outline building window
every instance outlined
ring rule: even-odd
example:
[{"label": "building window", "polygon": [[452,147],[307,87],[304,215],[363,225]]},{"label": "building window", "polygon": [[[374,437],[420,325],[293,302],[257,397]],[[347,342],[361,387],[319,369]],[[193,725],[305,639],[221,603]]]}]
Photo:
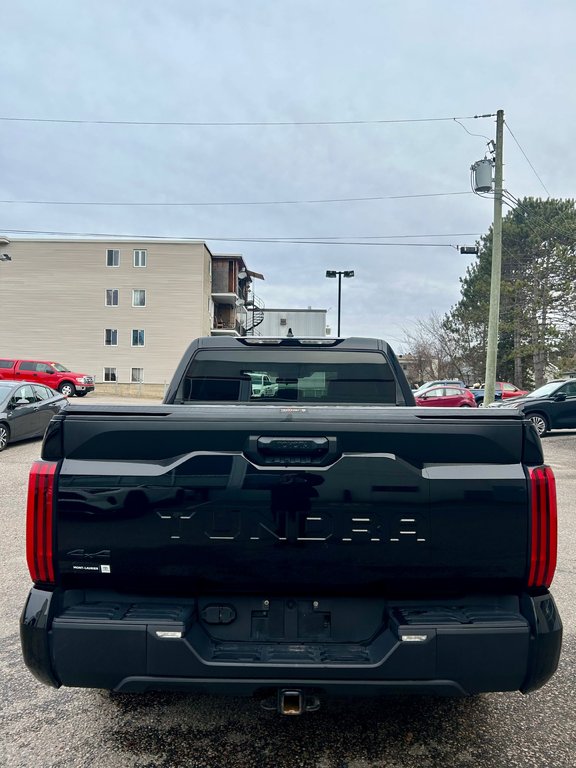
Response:
[{"label": "building window", "polygon": [[117,329],[111,329],[107,328],[109,329],[105,329],[105,346],[117,346],[117,340],[118,334]]},{"label": "building window", "polygon": [[143,383],[144,376],[143,375],[143,368],[131,368],[131,383]]},{"label": "building window", "polygon": [[104,382],[117,382],[117,367],[104,367]]},{"label": "building window", "polygon": [[106,306],[118,306],[119,302],[119,289],[106,289],[106,301],[105,299]]},{"label": "building window", "polygon": [[132,346],[145,346],[145,331],[142,329],[132,329]]},{"label": "building window", "polygon": [[134,263],[133,261],[134,267],[147,267],[147,251],[140,249],[134,249],[133,253]]},{"label": "building window", "polygon": [[133,298],[132,305],[135,307],[142,307],[146,306],[146,291],[142,289],[133,290]]},{"label": "building window", "polygon": [[106,267],[119,267],[120,250],[108,249],[106,255]]}]

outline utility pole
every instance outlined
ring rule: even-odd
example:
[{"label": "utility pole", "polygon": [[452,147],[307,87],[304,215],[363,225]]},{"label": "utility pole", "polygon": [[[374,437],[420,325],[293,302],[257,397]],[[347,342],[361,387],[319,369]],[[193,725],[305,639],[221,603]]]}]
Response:
[{"label": "utility pole", "polygon": [[341,283],[342,275],[340,271],[338,274],[338,298],[337,321],[337,337],[340,337],[341,328],[340,324],[341,318]]},{"label": "utility pole", "polygon": [[503,189],[503,144],[504,110],[497,110],[496,123],[495,176],[493,229],[490,301],[486,361],[484,403],[485,407],[495,400],[495,389],[498,345],[502,252],[502,211]]}]

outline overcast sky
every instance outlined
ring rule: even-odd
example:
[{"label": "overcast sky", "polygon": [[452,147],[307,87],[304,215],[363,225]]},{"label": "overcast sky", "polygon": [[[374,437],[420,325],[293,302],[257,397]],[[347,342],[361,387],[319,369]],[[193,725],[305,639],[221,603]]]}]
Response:
[{"label": "overcast sky", "polygon": [[[481,3],[458,0],[142,0],[100,0],[90,3],[36,0],[13,3],[2,0],[1,117],[63,120],[221,123],[367,121],[463,117],[505,110],[506,120],[552,197],[573,197],[576,163],[575,0],[485,0]],[[494,118],[461,121],[474,137],[455,121],[337,125],[197,126],[105,125],[0,120],[0,199],[8,201],[229,202],[300,201],[470,192],[469,165],[485,155],[487,138],[495,137]],[[492,202],[469,193],[434,197],[272,205],[155,206],[70,206],[0,203],[0,231],[19,230],[150,235],[205,239],[213,251],[242,252],[249,268],[266,276],[255,288],[267,307],[326,307],[330,326],[336,330],[337,282],[324,277],[326,269],[355,270],[355,279],[343,281],[342,335],[382,336],[398,346],[405,329],[434,312],[444,313],[459,299],[459,281],[471,259],[448,247],[418,247],[409,243],[472,244],[492,223]],[[505,133],[505,186],[516,196],[548,196],[511,136]],[[382,237],[400,245],[233,243],[217,238],[340,238],[354,241]]]}]

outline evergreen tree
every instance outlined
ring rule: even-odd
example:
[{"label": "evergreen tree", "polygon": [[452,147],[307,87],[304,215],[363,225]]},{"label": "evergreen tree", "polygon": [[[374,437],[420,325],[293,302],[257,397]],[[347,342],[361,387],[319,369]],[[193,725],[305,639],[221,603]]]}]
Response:
[{"label": "evergreen tree", "polygon": [[[497,378],[512,381],[519,386],[538,386],[545,381],[548,364],[563,354],[569,339],[573,338],[576,327],[576,208],[573,200],[525,198],[516,202],[514,208],[503,219],[502,271]],[[481,379],[484,368],[490,289],[492,249],[492,229],[479,242],[479,256],[461,280],[461,298],[444,319],[444,327],[457,342],[459,359]]]}]

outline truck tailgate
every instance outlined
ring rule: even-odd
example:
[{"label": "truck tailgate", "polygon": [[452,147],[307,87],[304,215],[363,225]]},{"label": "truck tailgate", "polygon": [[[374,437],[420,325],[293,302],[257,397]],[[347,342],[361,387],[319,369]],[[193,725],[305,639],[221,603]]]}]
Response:
[{"label": "truck tailgate", "polygon": [[230,593],[377,595],[385,597],[425,593],[508,592],[526,581],[528,541],[528,484],[523,464],[527,426],[516,413],[469,412],[453,409],[362,407],[295,407],[240,405],[159,406],[148,409],[85,407],[70,409],[51,426],[45,442],[44,458],[60,459],[56,495],[57,565],[63,587],[114,589],[188,595]]}]

